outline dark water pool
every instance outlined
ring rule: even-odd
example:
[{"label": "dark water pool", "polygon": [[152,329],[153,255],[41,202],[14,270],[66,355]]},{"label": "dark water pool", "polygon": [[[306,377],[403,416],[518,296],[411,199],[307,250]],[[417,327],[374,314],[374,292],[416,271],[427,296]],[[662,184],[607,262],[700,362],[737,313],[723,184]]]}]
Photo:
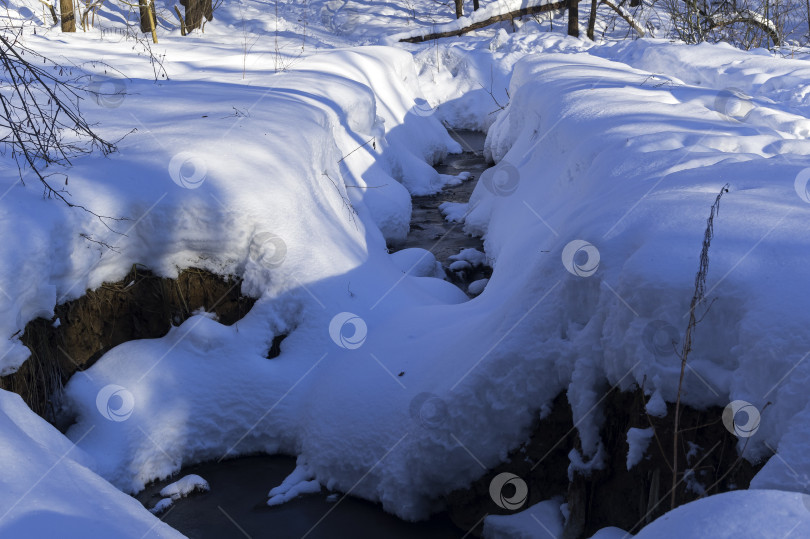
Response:
[{"label": "dark water pool", "polygon": [[337,494],[337,501],[328,501],[329,494],[324,488],[320,494],[305,495],[278,506],[270,507],[266,505],[268,491],[282,482],[295,469],[295,458],[267,455],[246,457],[185,467],[176,477],[151,484],[135,497],[150,509],[160,500],[159,491],[168,484],[187,474],[197,474],[207,480],[211,488],[209,492],[192,494],[187,498],[178,500],[169,510],[159,516],[165,522],[190,538],[197,539],[241,537],[286,539],[367,538],[461,538],[464,534],[446,516],[441,514],[428,521],[416,523],[405,522],[384,511],[381,506],[354,497]]}]

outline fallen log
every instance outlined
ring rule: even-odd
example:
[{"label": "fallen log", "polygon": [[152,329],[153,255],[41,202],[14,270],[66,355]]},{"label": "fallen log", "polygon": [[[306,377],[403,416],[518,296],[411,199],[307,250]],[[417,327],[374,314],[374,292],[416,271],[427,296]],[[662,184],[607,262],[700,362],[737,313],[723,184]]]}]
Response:
[{"label": "fallen log", "polygon": [[496,15],[485,20],[474,23],[462,28],[449,31],[429,34],[422,36],[417,36],[400,39],[399,42],[419,43],[440,38],[458,36],[502,21],[506,21],[523,16],[545,12],[565,9],[569,4],[568,0],[562,0],[551,3],[527,7],[503,14]]},{"label": "fallen log", "polygon": [[631,28],[635,30],[640,37],[645,37],[645,30],[633,17],[628,11],[621,6],[614,3],[610,0],[602,0],[602,2],[611,8],[630,25]]}]

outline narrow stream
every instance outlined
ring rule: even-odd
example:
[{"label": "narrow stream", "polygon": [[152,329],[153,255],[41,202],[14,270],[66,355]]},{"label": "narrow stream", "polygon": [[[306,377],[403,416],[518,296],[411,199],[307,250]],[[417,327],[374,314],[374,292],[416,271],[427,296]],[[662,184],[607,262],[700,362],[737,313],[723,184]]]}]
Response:
[{"label": "narrow stream", "polygon": [[[461,538],[466,533],[454,525],[446,513],[437,514],[430,520],[417,523],[406,522],[384,511],[380,505],[349,496],[333,495],[323,490],[318,494],[305,495],[278,506],[270,507],[266,505],[268,490],[279,485],[296,468],[293,457],[260,455],[188,466],[173,477],[150,484],[135,497],[149,509],[162,499],[159,493],[162,488],[188,474],[198,474],[209,483],[210,491],[192,494],[187,498],[181,499],[160,516],[162,520],[192,539],[202,539],[227,537],[324,538],[376,539],[381,538]],[[471,173],[470,179],[432,196],[414,197],[410,234],[402,249],[417,247],[432,251],[446,269],[451,262],[450,257],[465,248],[483,249],[481,239],[464,235],[462,225],[446,222],[439,209],[442,202],[467,202],[482,171],[486,169],[483,153],[484,134],[470,131],[451,131],[452,135],[465,149],[464,153],[451,155],[435,168],[439,173],[455,175],[465,171]],[[486,268],[461,274],[448,271],[448,278],[466,290],[466,284],[485,275]]]},{"label": "narrow stream", "polygon": [[432,251],[439,262],[446,268],[449,264],[449,257],[456,254],[464,248],[474,248],[483,251],[483,244],[480,238],[466,235],[461,224],[447,222],[438,207],[445,202],[454,202],[465,203],[469,200],[479,176],[487,167],[483,155],[485,135],[481,132],[461,130],[450,130],[451,135],[465,148],[463,153],[450,155],[441,163],[434,167],[441,174],[457,175],[463,172],[470,172],[471,178],[458,185],[448,186],[436,195],[424,196],[416,196],[412,198],[412,212],[410,232],[402,248],[423,248]]},{"label": "narrow stream", "polygon": [[482,238],[466,235],[463,230],[463,224],[448,222],[439,208],[445,202],[467,203],[481,174],[487,167],[483,152],[486,134],[475,131],[449,129],[450,134],[463,148],[463,153],[448,155],[446,159],[434,167],[440,174],[457,176],[463,172],[469,172],[470,178],[457,185],[451,185],[434,195],[413,197],[411,222],[409,234],[404,244],[399,245],[398,249],[415,248],[422,248],[432,252],[445,269],[447,278],[466,292],[469,284],[480,279],[489,278],[492,268],[479,266],[460,272],[449,271],[449,267],[453,261],[450,257],[457,254],[464,249],[472,248],[484,252]]}]

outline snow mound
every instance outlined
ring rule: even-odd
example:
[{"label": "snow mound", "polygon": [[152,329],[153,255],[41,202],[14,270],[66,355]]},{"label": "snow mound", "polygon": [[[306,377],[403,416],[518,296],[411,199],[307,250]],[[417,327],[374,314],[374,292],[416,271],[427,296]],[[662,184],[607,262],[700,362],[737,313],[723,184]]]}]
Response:
[{"label": "snow mound", "polygon": [[160,495],[175,500],[186,497],[193,492],[206,492],[211,489],[207,481],[198,475],[194,474],[189,474],[175,482],[168,485],[160,490]]},{"label": "snow mound", "polygon": [[677,508],[660,517],[636,534],[636,539],[678,539],[686,537],[710,537],[719,539],[744,538],[764,538],[805,537],[810,536],[810,497],[803,494],[771,490],[750,490],[723,493],[698,500]]},{"label": "snow mound", "polygon": [[61,537],[81,539],[88,537],[143,537],[180,538],[184,536],[154,517],[134,499],[122,493],[88,468],[91,459],[50,425],[31,411],[18,395],[0,389],[0,455],[3,455],[4,469],[0,477],[0,537],[49,537],[57,533]]}]

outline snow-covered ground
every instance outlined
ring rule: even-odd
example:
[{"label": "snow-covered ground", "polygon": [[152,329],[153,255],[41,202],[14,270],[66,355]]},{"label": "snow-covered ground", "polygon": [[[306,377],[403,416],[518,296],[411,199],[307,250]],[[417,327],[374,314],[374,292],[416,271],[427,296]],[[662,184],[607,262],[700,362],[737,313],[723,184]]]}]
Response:
[{"label": "snow-covered ground", "polygon": [[[714,45],[687,46],[659,39],[589,43],[532,20],[420,46],[386,43],[386,36],[452,22],[450,9],[425,0],[382,6],[356,2],[281,3],[277,21],[259,1],[222,4],[201,35],[160,29],[159,54],[170,80],[153,81],[153,65],[137,44],[98,29],[67,35],[47,26],[39,2],[12,3],[8,13],[28,19],[25,44],[52,58],[79,65],[102,87],[126,92],[121,98],[84,102],[83,110],[106,138],[121,139],[116,155],[78,157],[69,171],[71,197],[100,214],[129,217],[112,232],[90,215],[43,198],[34,180],[21,185],[8,158],[0,176],[0,333],[0,373],[10,373],[28,358],[18,333],[34,317],[52,318],[54,306],[125,275],[136,262],[168,277],[189,266],[244,277],[243,292],[260,298],[244,319],[228,327],[201,312],[159,339],[128,342],[112,350],[66,386],[66,399],[77,420],[64,437],[25,408],[16,396],[0,391],[1,454],[13,472],[0,474],[0,535],[36,535],[53,525],[79,536],[177,535],[126,494],[195,462],[257,452],[296,454],[298,475],[271,493],[270,503],[323,487],[376,501],[404,519],[423,519],[437,509],[436,500],[479,477],[525,440],[530,426],[560,392],[567,391],[583,446],[571,466],[584,470],[601,466],[600,415],[591,413],[607,387],[643,385],[653,404],[676,399],[680,364],[673,350],[651,341],[649,328],[683,334],[709,206],[728,183],[715,225],[707,296],[718,299],[698,328],[681,397],[695,408],[744,400],[762,414],[755,435],[740,441],[750,459],[773,456],[753,481],[756,488],[810,493],[810,395],[809,286],[810,62]],[[389,255],[386,247],[408,234],[411,195],[435,193],[454,178],[439,175],[430,165],[461,148],[442,126],[488,129],[486,155],[498,165],[483,174],[469,203],[445,208],[468,232],[482,236],[493,274],[475,300],[437,276],[435,260],[427,250]],[[750,492],[723,495],[678,509],[639,535],[659,537],[713,514],[719,530],[741,530],[740,509],[721,511],[715,506],[754,505],[763,520],[788,514],[799,530],[810,525],[794,494]],[[562,527],[558,501],[549,501],[513,521],[487,520],[493,536],[539,518],[555,535]],[[120,28],[121,12],[105,7],[97,27]],[[276,359],[264,357],[275,335],[288,334]],[[88,62],[100,59],[118,69],[125,77]],[[81,235],[115,246],[109,250]]]}]

